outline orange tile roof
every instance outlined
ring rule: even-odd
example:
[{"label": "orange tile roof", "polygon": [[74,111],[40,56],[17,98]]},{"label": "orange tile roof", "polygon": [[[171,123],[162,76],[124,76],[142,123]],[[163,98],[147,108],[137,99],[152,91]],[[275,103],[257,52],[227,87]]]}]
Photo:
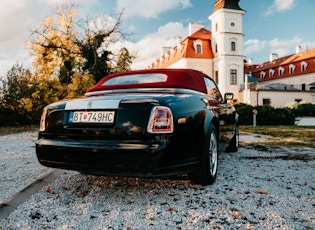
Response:
[{"label": "orange tile roof", "polygon": [[[211,43],[211,39],[212,35],[210,31],[204,28],[202,28],[197,31],[191,35],[182,40],[178,45],[172,48],[167,52],[165,53],[148,67],[149,69],[160,68],[166,68],[176,62],[184,58],[198,58],[213,59],[214,57],[212,50]],[[198,39],[202,41],[202,53],[196,53],[194,49],[193,43]]]},{"label": "orange tile roof", "polygon": [[[262,71],[266,73],[265,77],[260,81],[267,81],[284,78],[292,77],[296,76],[315,72],[315,48],[306,50],[290,55],[278,58],[277,58],[271,62],[269,61],[261,63],[256,65],[244,66],[245,73],[249,73],[251,72],[254,77],[260,78],[260,74]],[[291,64],[295,66],[293,73],[290,73],[289,69]],[[306,69],[302,70],[302,62],[308,63]],[[279,75],[279,69],[280,67],[285,69],[282,75]],[[269,70],[274,70],[273,76],[269,76]]]}]

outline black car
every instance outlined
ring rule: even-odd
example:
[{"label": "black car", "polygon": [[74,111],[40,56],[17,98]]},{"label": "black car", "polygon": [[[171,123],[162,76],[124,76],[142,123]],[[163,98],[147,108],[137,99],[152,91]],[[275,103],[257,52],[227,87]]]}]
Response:
[{"label": "black car", "polygon": [[238,148],[238,116],[233,106],[227,102],[233,98],[233,93],[228,93],[222,97],[214,81],[202,72],[188,69],[154,69],[125,72],[106,76],[86,93],[84,97],[70,100],[65,100],[48,105],[44,108],[41,119],[38,139],[36,143],[36,152],[39,162],[43,165],[56,168],[74,170],[84,173],[106,175],[139,176],[144,177],[161,176],[187,173],[193,182],[204,185],[212,184],[215,180],[217,173],[219,151],[237,152]]}]

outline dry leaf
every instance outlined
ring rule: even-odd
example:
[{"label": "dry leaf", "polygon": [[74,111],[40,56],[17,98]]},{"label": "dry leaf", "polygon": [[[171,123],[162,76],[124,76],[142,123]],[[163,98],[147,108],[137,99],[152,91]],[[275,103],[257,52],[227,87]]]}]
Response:
[{"label": "dry leaf", "polygon": [[50,186],[47,186],[45,191],[48,193],[52,192],[51,191],[51,190]]},{"label": "dry leaf", "polygon": [[308,185],[307,182],[303,182],[305,183],[300,183],[297,185],[302,186],[307,186]]},{"label": "dry leaf", "polygon": [[233,214],[234,217],[240,217],[241,215],[241,213],[237,211],[236,210]]},{"label": "dry leaf", "polygon": [[173,210],[170,206],[168,209],[169,212],[172,212]]},{"label": "dry leaf", "polygon": [[85,197],[87,195],[83,192],[78,192],[77,195],[77,197]]},{"label": "dry leaf", "polygon": [[269,194],[269,192],[265,190],[260,189],[259,191],[258,189],[258,193],[261,194]]}]

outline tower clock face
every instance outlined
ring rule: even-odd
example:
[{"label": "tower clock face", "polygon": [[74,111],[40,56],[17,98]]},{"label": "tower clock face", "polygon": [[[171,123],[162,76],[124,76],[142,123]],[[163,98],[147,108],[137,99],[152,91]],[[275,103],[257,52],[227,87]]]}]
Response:
[{"label": "tower clock face", "polygon": [[230,26],[233,27],[235,27],[235,22],[231,21],[233,22],[230,22]]}]

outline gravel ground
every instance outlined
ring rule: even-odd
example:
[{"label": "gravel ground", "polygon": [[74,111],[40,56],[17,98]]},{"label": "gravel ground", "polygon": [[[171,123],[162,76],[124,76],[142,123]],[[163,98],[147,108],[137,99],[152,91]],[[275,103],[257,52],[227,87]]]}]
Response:
[{"label": "gravel ground", "polygon": [[[191,184],[189,180],[184,176],[167,180],[111,177],[84,175],[69,171],[61,176],[37,193],[33,195],[8,217],[0,221],[0,229],[135,229],[303,229],[308,230],[315,229],[315,150],[310,148],[275,148],[264,151],[258,151],[247,144],[258,142],[265,137],[260,136],[246,135],[241,137],[242,146],[237,154],[220,154],[218,180],[211,186],[202,186]],[[20,190],[41,174],[48,173],[49,169],[40,166],[36,161],[34,146],[36,134],[32,133],[25,133],[17,135],[0,136],[1,145],[0,150],[2,177],[0,186],[2,200]],[[1,192],[8,189],[11,190],[4,195]],[[14,174],[23,174],[19,176]]]},{"label": "gravel ground", "polygon": [[25,132],[27,133],[12,134],[8,135],[0,136],[0,168],[1,172],[0,183],[0,204],[13,195],[52,170],[39,164],[35,155],[35,142],[37,137],[37,133],[31,132]]}]

